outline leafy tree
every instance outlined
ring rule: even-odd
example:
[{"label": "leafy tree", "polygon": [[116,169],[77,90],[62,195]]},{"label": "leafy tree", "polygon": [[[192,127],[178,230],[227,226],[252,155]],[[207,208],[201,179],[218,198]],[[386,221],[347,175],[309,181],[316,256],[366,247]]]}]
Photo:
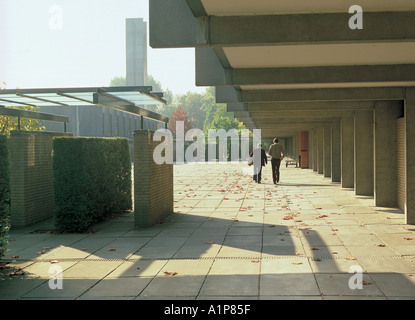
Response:
[{"label": "leafy tree", "polygon": [[218,105],[217,109],[214,114],[212,122],[205,127],[204,130],[207,135],[207,129],[223,129],[227,131],[231,129],[236,129],[240,132],[241,129],[245,129],[245,127],[242,122],[241,122],[236,118],[234,117],[233,113],[229,112],[226,111],[226,105]]},{"label": "leafy tree", "polygon": [[[19,122],[17,117],[3,116],[0,115],[0,134],[6,134],[10,133],[10,131],[14,130],[18,130]],[[26,118],[20,118],[20,129],[26,131],[44,131],[46,127],[42,126],[41,127],[42,121],[40,120]],[[17,107],[11,107],[13,108],[31,111],[38,111],[39,109],[38,107],[28,106],[21,106]],[[0,89],[5,89],[4,87]],[[2,83],[5,85],[5,82]]]},{"label": "leafy tree", "polygon": [[168,125],[168,129],[172,131],[175,135],[176,133],[176,125],[177,121],[183,121],[184,123],[184,133],[185,133],[192,128],[192,121],[190,121],[187,117],[187,113],[179,106],[175,112],[173,112],[173,116],[170,120]]},{"label": "leafy tree", "polygon": [[205,110],[206,114],[203,126],[203,129],[207,128],[212,122],[214,117],[214,115],[217,109],[217,105],[215,99],[215,87],[208,87],[203,97],[202,101],[204,110]]},{"label": "leafy tree", "polygon": [[115,77],[110,80],[110,85],[108,86],[126,86],[126,78],[121,76],[122,77]]}]

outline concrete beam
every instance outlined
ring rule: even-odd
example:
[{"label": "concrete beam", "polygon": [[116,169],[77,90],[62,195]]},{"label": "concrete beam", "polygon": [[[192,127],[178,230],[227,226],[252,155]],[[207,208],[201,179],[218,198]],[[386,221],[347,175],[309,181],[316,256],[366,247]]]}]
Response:
[{"label": "concrete beam", "polygon": [[276,102],[305,102],[328,101],[351,101],[396,100],[403,100],[405,97],[405,88],[399,87],[364,87],[342,88],[326,88],[304,89],[291,89],[269,90],[242,90],[231,87],[216,87],[216,103],[253,103]]},{"label": "concrete beam", "polygon": [[150,24],[150,43],[153,48],[175,47],[232,46],[277,45],[320,43],[334,42],[339,43],[409,41],[415,39],[415,23],[413,12],[364,12],[364,29],[356,31],[349,28],[348,23],[351,16],[347,11],[340,13],[271,15],[233,16],[206,16],[204,11],[199,6],[189,5],[187,0],[153,0],[149,2]]},{"label": "concrete beam", "polygon": [[227,110],[230,112],[245,111],[253,113],[261,112],[266,113],[284,111],[312,111],[317,110],[326,112],[337,111],[370,110],[374,110],[374,101],[368,101],[356,101],[352,103],[345,101],[316,101],[298,102],[295,101],[291,102],[278,102],[256,103],[231,103],[227,104]]},{"label": "concrete beam", "polygon": [[[415,64],[391,65],[370,65],[348,66],[325,66],[303,67],[260,68],[250,68],[236,69],[228,68],[221,72],[217,71],[212,73],[212,67],[203,60],[204,64],[203,68],[196,69],[196,85],[201,86],[233,86],[256,85],[287,85],[312,84],[317,87],[321,86],[334,85],[343,86],[355,83],[368,83],[372,86],[386,84],[383,86],[389,86],[389,83],[413,83],[415,80]],[[222,73],[221,78],[216,75]],[[207,74],[211,75],[210,79]]]},{"label": "concrete beam", "polygon": [[247,117],[260,119],[264,118],[268,119],[273,118],[296,117],[324,118],[338,118],[344,116],[353,115],[355,111],[353,110],[340,110],[336,111],[330,110],[319,110],[307,111],[287,110],[285,111],[279,111],[263,112],[259,111],[257,112],[237,111],[233,111],[235,117]]}]

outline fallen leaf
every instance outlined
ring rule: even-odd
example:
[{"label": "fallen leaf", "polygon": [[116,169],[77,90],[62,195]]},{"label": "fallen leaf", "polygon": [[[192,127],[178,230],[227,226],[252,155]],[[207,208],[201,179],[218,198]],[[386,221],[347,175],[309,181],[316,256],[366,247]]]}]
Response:
[{"label": "fallen leaf", "polygon": [[300,265],[304,263],[300,262],[292,262],[292,264],[296,265]]},{"label": "fallen leaf", "polygon": [[319,250],[319,249],[314,247],[312,248],[310,249],[312,250]]},{"label": "fallen leaf", "polygon": [[107,251],[116,251],[116,249],[114,248],[108,248]]},{"label": "fallen leaf", "polygon": [[367,281],[362,281],[363,286],[364,285],[368,285],[373,284],[371,282]]},{"label": "fallen leaf", "polygon": [[205,243],[207,244],[214,244],[216,242],[212,241],[208,241],[208,242]]},{"label": "fallen leaf", "polygon": [[178,274],[177,272],[169,272],[165,271],[164,274],[167,276],[174,276]]},{"label": "fallen leaf", "polygon": [[250,262],[255,263],[259,263],[261,261],[257,260],[253,260]]},{"label": "fallen leaf", "polygon": [[386,245],[384,244],[379,244],[376,246],[381,247],[386,247]]},{"label": "fallen leaf", "polygon": [[60,261],[56,260],[52,260],[49,262],[53,264],[54,263],[58,263]]},{"label": "fallen leaf", "polygon": [[51,249],[53,247],[49,246],[45,246],[45,247],[42,248],[44,249]]},{"label": "fallen leaf", "polygon": [[321,261],[321,259],[317,258],[313,258],[310,260],[315,261]]},{"label": "fallen leaf", "polygon": [[406,240],[413,240],[413,238],[403,238]]},{"label": "fallen leaf", "polygon": [[355,260],[357,259],[353,257],[350,257],[346,258],[346,260]]}]

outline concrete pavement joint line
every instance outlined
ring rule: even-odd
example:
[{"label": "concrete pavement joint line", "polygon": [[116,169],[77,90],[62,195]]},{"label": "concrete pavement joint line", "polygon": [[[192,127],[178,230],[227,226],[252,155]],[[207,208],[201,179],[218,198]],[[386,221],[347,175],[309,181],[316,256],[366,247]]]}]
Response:
[{"label": "concrete pavement joint line", "polygon": [[[392,259],[411,258],[415,258],[415,254],[403,254],[401,255],[363,255],[343,256],[322,256],[316,255],[312,256],[306,255],[295,255],[273,256],[254,256],[228,257],[224,256],[214,257],[182,257],[160,258],[146,258],[130,259],[116,258],[112,259],[104,258],[91,259],[77,258],[65,258],[59,259],[54,263],[64,262],[114,262],[121,261],[128,262],[151,261],[192,260],[267,260],[290,259],[309,259],[313,260],[314,259],[339,260],[343,259],[352,260],[359,258],[378,259]],[[56,259],[4,259],[1,261],[5,263],[22,262],[52,263],[51,261]]]}]

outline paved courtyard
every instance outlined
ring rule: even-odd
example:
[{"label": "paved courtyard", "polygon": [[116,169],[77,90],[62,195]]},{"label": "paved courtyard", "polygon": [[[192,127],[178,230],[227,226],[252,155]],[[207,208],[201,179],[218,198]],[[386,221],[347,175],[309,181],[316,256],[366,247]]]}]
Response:
[{"label": "paved courtyard", "polygon": [[[245,163],[227,164],[192,164],[175,166],[175,212],[161,223],[145,229],[133,229],[133,213],[119,215],[96,226],[94,232],[86,234],[53,234],[50,220],[23,230],[10,231],[10,249],[4,259],[11,262],[7,268],[0,269],[0,299],[192,299],[265,299],[415,299],[415,226],[405,225],[403,213],[398,209],[373,207],[373,197],[355,197],[353,189],[345,189],[310,170],[304,170],[291,166],[287,168],[284,161],[281,167],[281,182],[277,185],[272,184],[270,164],[264,170],[262,184],[253,182]],[[50,284],[58,285],[61,278],[62,288],[51,289]],[[59,279],[49,280],[60,271]]]}]

